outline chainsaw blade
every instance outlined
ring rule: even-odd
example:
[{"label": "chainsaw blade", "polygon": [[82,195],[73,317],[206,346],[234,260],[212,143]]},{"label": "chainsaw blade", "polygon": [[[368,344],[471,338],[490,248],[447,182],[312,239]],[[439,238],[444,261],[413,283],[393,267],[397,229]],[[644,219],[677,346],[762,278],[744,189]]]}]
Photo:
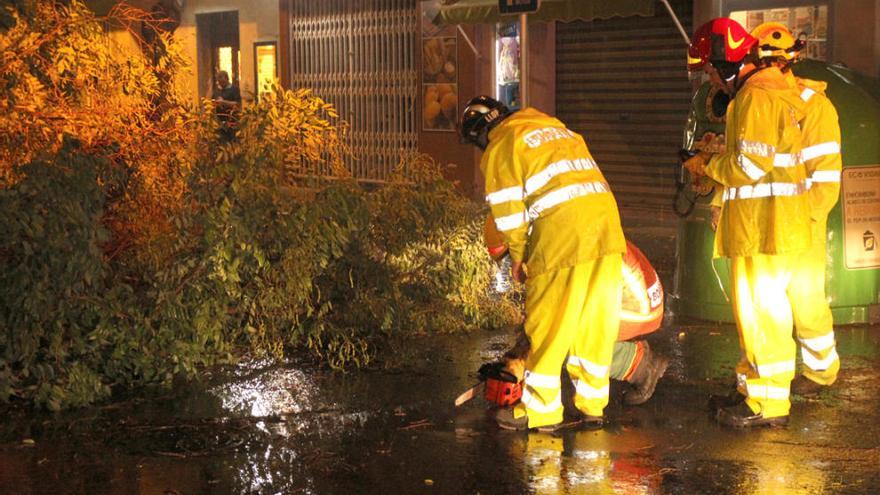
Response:
[{"label": "chainsaw blade", "polygon": [[475,395],[477,391],[482,384],[481,382],[466,391],[458,396],[455,400],[455,406],[457,407],[472,399]]}]

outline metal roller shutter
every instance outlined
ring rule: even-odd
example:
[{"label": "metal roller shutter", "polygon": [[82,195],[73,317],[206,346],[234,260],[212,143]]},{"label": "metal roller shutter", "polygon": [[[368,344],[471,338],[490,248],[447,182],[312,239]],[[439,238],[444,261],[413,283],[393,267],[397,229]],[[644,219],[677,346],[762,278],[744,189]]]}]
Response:
[{"label": "metal roller shutter", "polygon": [[[686,45],[665,8],[658,2],[655,17],[630,17],[588,22],[557,23],[556,44],[557,71],[556,80],[558,117],[572,129],[583,135],[590,150],[610,184],[620,206],[670,210],[674,191],[675,166],[692,93],[686,70]],[[673,0],[671,4],[686,29],[691,32],[692,2]]]},{"label": "metal roller shutter", "polygon": [[290,7],[291,86],[309,88],[322,98],[336,106],[340,116],[351,126],[346,138],[352,154],[345,157],[346,164],[353,177],[363,182],[384,182],[403,157],[417,150],[417,128],[414,108],[419,89],[415,51],[419,29],[418,5],[416,0],[292,0]]}]

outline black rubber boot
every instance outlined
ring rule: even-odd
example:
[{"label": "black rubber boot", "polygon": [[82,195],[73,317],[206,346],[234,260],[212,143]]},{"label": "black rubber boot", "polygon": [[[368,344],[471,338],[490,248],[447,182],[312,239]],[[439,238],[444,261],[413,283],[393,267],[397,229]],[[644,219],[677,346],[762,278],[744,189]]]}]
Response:
[{"label": "black rubber boot", "polygon": [[814,396],[825,390],[828,386],[820,384],[810,379],[803,375],[798,375],[791,383],[791,393],[800,396]]},{"label": "black rubber boot", "polygon": [[[528,416],[526,415],[516,418],[514,416],[514,407],[506,407],[498,410],[495,416],[497,424],[501,429],[522,431],[529,430],[528,423]],[[533,429],[541,432],[549,433],[554,432],[563,427],[563,423],[541,426]]]},{"label": "black rubber boot", "polygon": [[597,416],[589,415],[581,413],[579,420],[580,425],[587,429],[598,429],[603,427],[605,423],[604,416]]},{"label": "black rubber boot", "polygon": [[627,381],[632,385],[632,389],[625,394],[623,401],[625,405],[639,405],[644,403],[651,398],[655,390],[657,382],[664,374],[668,366],[669,362],[667,358],[658,355],[653,352],[647,342],[644,342],[645,350],[641,361],[632,375]]},{"label": "black rubber boot", "polygon": [[716,419],[721,425],[734,428],[746,428],[764,426],[784,426],[788,424],[789,420],[789,415],[766,418],[760,413],[754,413],[746,403],[741,403],[730,407],[719,409],[716,415]]},{"label": "black rubber boot", "polygon": [[714,413],[720,409],[735,406],[745,401],[745,396],[739,393],[735,385],[734,385],[728,393],[724,394],[711,394],[709,398],[708,405],[709,410]]}]

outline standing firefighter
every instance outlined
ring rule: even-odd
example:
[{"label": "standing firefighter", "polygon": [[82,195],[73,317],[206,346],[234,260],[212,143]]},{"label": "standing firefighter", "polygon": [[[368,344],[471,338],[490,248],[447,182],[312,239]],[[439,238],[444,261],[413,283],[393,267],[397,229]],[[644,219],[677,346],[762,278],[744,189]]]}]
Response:
[{"label": "standing firefighter", "polygon": [[786,27],[779,23],[764,23],[750,33],[758,40],[758,56],[762,64],[779,67],[785,76],[795,81],[806,106],[806,118],[801,122],[803,138],[802,158],[806,167],[812,231],[812,244],[795,269],[789,293],[795,303],[792,307],[797,337],[800,342],[805,370],[792,383],[792,393],[804,395],[815,394],[836,380],[840,362],[836,349],[832,315],[825,293],[826,237],[826,223],[828,215],[837,202],[839,197],[842,164],[838,115],[832,103],[824,94],[827,83],[807,79],[795,78],[790,68],[804,46],[804,41],[796,39]]},{"label": "standing firefighter", "polygon": [[613,346],[618,334],[621,299],[621,265],[625,244],[616,203],[608,185],[592,158],[581,136],[569,130],[558,120],[530,107],[511,114],[502,103],[486,96],[471,99],[464,111],[461,124],[462,137],[484,150],[481,162],[488,202],[510,253],[514,278],[526,282],[525,331],[531,342],[531,351],[527,359],[522,400],[517,406],[499,409],[496,418],[501,428],[554,430],[563,422],[560,371],[564,362],[576,389],[574,403],[587,423],[601,424],[608,400],[609,374]]},{"label": "standing firefighter", "polygon": [[737,427],[787,424],[790,408],[790,386],[795,370],[796,347],[792,335],[792,310],[788,292],[798,258],[810,247],[810,212],[806,191],[806,170],[801,158],[801,134],[798,123],[803,117],[804,104],[796,85],[775,67],[757,67],[749,53],[758,41],[731,19],[717,18],[697,29],[688,51],[688,70],[705,70],[713,84],[730,94],[732,99],[726,113],[726,140],[725,151],[710,157],[704,152],[685,162],[685,167],[695,176],[707,175],[723,187],[723,204],[715,238],[716,255],[730,258],[733,308],[747,369],[738,369],[738,388],[746,400],[718,409],[715,417],[723,425]]}]

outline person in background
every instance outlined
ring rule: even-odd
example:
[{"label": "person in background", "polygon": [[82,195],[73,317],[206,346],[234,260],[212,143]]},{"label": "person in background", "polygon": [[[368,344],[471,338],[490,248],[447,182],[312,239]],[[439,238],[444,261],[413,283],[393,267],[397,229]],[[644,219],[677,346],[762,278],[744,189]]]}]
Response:
[{"label": "person in background", "polygon": [[789,291],[797,262],[810,245],[810,215],[806,184],[806,170],[801,158],[802,137],[799,124],[804,116],[804,104],[796,85],[777,68],[759,65],[752,51],[758,41],[730,18],[717,18],[703,25],[695,32],[688,50],[688,69],[705,71],[714,85],[732,96],[726,114],[725,148],[723,152],[712,155],[702,151],[683,164],[694,177],[707,176],[723,187],[721,214],[715,237],[715,255],[730,258],[732,301],[745,367],[737,370],[738,389],[744,400],[718,404],[716,420],[724,426],[737,427],[784,425],[788,423],[790,410],[790,384],[795,372],[796,347],[792,335],[792,302]]},{"label": "person in background", "polygon": [[[519,404],[497,410],[496,419],[501,428],[517,430],[534,429],[553,431],[563,424],[560,372],[564,362],[575,387],[574,404],[584,421],[592,425],[602,425],[609,389],[609,369],[619,328],[622,283],[621,274],[622,254],[626,249],[616,202],[606,181],[592,158],[582,137],[566,128],[563,123],[533,108],[527,108],[511,113],[505,105],[487,96],[478,96],[470,100],[463,113],[459,128],[463,139],[483,150],[480,168],[485,179],[486,197],[499,230],[510,253],[514,280],[526,283],[524,329],[532,345],[525,364],[523,395]],[[580,331],[589,325],[590,331]]]},{"label": "person in background", "polygon": [[215,79],[216,83],[215,87],[212,93],[212,99],[215,109],[215,114],[220,126],[220,134],[223,139],[227,141],[234,139],[238,116],[238,112],[241,106],[241,96],[238,87],[232,84],[226,71],[219,71]]}]

